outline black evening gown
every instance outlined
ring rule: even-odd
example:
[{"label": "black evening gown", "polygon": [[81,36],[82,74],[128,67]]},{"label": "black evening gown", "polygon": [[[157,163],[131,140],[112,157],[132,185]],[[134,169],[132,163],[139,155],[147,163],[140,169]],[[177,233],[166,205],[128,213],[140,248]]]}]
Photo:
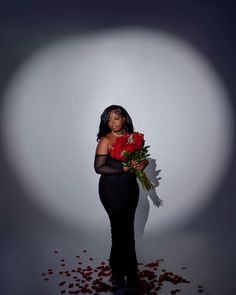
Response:
[{"label": "black evening gown", "polygon": [[136,176],[134,173],[126,172],[123,169],[122,162],[116,159],[112,158],[110,152],[106,155],[96,155],[94,164],[95,170],[98,174],[101,174],[99,181],[99,197],[110,219],[111,233],[111,239],[112,243],[109,262],[113,275],[127,275],[137,273],[138,269],[138,264],[135,249],[134,224],[135,212],[138,203],[139,195],[139,188]]}]

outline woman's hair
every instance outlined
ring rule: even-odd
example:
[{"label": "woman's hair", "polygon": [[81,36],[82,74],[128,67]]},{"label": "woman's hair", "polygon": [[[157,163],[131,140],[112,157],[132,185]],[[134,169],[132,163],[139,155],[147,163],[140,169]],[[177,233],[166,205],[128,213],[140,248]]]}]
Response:
[{"label": "woman's hair", "polygon": [[122,106],[116,105],[111,105],[104,110],[101,116],[101,118],[99,127],[99,131],[97,135],[97,141],[102,137],[109,133],[111,130],[108,125],[109,116],[111,111],[113,111],[118,114],[125,118],[124,127],[125,131],[131,133],[133,133],[133,125],[132,120],[128,113]]}]

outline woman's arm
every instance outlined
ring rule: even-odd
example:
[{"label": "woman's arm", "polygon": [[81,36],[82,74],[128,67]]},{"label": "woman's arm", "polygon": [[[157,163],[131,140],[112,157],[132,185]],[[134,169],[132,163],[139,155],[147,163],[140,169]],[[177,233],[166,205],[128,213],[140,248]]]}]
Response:
[{"label": "woman's arm", "polygon": [[112,174],[123,174],[129,171],[129,169],[134,168],[137,170],[141,170],[145,169],[148,164],[148,160],[144,160],[139,163],[133,160],[130,167],[124,166],[120,163],[120,167],[116,165],[115,167],[107,164],[107,155],[109,150],[109,146],[110,142],[107,138],[103,137],[104,138],[101,138],[98,144],[96,149],[96,153],[94,163],[94,168],[97,174],[108,174],[106,175]]},{"label": "woman's arm", "polygon": [[96,154],[108,154],[109,150],[109,146],[110,142],[109,141],[106,137],[101,137],[99,141],[96,149]]},{"label": "woman's arm", "polygon": [[94,163],[94,168],[97,174],[115,175],[124,174],[126,169],[126,167],[123,167],[122,163],[121,162],[119,166],[119,161],[116,166],[112,166],[108,164],[107,163],[107,158],[109,146],[110,141],[106,138],[104,137],[100,139],[96,149],[96,151]]}]

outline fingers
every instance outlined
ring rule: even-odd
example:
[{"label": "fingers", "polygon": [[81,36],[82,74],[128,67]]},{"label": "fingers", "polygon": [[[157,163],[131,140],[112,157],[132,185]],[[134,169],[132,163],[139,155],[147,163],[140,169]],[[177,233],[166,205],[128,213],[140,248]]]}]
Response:
[{"label": "fingers", "polygon": [[139,164],[136,160],[131,160],[131,165],[134,169],[138,169],[137,168]]},{"label": "fingers", "polygon": [[146,166],[147,164],[145,160],[142,161],[138,163],[137,161],[133,160],[131,162],[133,168],[137,170],[143,170]]}]

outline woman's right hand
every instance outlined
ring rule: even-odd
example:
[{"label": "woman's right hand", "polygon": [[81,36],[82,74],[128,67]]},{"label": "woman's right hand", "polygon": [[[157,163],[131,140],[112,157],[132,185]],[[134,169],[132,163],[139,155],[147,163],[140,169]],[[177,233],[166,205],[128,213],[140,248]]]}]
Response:
[{"label": "woman's right hand", "polygon": [[123,166],[123,170],[126,172],[128,172],[130,169],[131,168],[127,166]]},{"label": "woman's right hand", "polygon": [[123,166],[124,171],[127,172],[131,169],[134,168],[135,170],[135,165],[137,165],[137,161],[136,161],[132,159],[130,165],[131,166]]}]

